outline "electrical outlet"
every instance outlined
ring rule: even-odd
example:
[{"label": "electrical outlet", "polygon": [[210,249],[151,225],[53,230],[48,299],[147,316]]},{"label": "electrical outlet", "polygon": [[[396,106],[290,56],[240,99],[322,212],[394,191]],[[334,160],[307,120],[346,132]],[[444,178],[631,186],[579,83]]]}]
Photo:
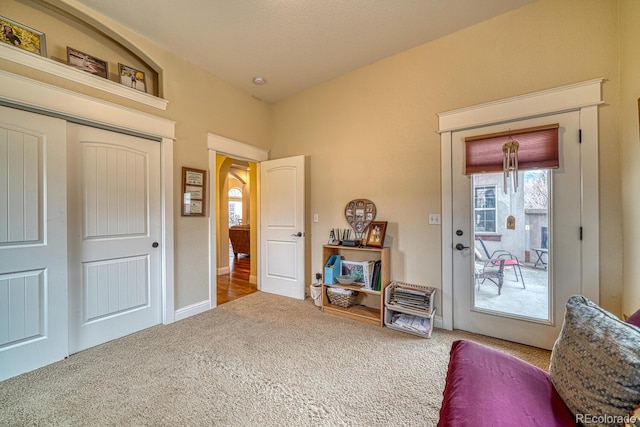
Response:
[{"label": "electrical outlet", "polygon": [[322,274],[320,273],[316,273],[315,276],[317,281],[321,280],[322,276]]},{"label": "electrical outlet", "polygon": [[440,214],[429,214],[428,220],[429,224],[433,225],[437,225],[441,223],[441,219]]},{"label": "electrical outlet", "polygon": [[316,213],[314,213],[313,216],[313,222],[315,223],[319,222],[319,215]]}]

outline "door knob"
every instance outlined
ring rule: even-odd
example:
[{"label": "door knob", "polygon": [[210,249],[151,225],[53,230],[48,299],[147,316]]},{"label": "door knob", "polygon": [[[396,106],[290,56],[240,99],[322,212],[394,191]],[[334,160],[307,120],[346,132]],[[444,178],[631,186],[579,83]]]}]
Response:
[{"label": "door knob", "polygon": [[460,250],[469,249],[469,247],[467,246],[465,246],[461,243],[459,243],[455,245],[455,249]]},{"label": "door knob", "polygon": [[292,234],[292,237],[302,237],[303,233],[302,235],[302,232],[298,232],[297,234]]},{"label": "door knob", "polygon": [[157,242],[153,242],[152,245],[153,248],[157,248],[159,245],[159,243]]}]

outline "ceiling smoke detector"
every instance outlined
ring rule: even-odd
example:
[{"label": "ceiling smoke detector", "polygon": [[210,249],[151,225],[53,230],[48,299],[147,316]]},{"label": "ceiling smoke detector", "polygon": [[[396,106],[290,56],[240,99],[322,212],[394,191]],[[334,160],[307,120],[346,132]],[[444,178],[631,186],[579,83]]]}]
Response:
[{"label": "ceiling smoke detector", "polygon": [[267,83],[267,82],[265,78],[260,76],[257,76],[253,78],[253,83],[256,85],[263,85]]}]

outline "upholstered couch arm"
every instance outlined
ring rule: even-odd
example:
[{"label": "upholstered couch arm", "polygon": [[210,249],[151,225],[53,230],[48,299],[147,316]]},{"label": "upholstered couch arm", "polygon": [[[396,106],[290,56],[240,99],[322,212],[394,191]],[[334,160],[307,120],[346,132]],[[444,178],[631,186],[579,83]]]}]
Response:
[{"label": "upholstered couch arm", "polygon": [[450,353],[450,359],[438,426],[463,426],[467,425],[480,426],[576,426],[574,418],[552,385],[548,373],[522,360],[499,351],[471,341],[460,340],[453,343]]}]

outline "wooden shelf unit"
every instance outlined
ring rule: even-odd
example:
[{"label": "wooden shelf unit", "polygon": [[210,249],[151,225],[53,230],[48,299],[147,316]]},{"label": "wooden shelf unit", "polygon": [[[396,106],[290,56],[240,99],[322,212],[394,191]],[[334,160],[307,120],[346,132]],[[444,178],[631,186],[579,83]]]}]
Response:
[{"label": "wooden shelf unit", "polygon": [[[322,311],[328,313],[360,321],[382,327],[383,323],[384,303],[384,291],[390,282],[390,248],[352,247],[333,245],[323,245],[323,264],[324,266],[331,255],[340,255],[344,260],[355,261],[381,260],[381,290],[377,291],[364,288],[360,286],[322,283]],[[353,306],[346,308],[334,305],[329,302],[326,291],[328,287],[336,287],[358,291],[358,295]],[[324,268],[323,270],[323,283],[324,281]]]}]

